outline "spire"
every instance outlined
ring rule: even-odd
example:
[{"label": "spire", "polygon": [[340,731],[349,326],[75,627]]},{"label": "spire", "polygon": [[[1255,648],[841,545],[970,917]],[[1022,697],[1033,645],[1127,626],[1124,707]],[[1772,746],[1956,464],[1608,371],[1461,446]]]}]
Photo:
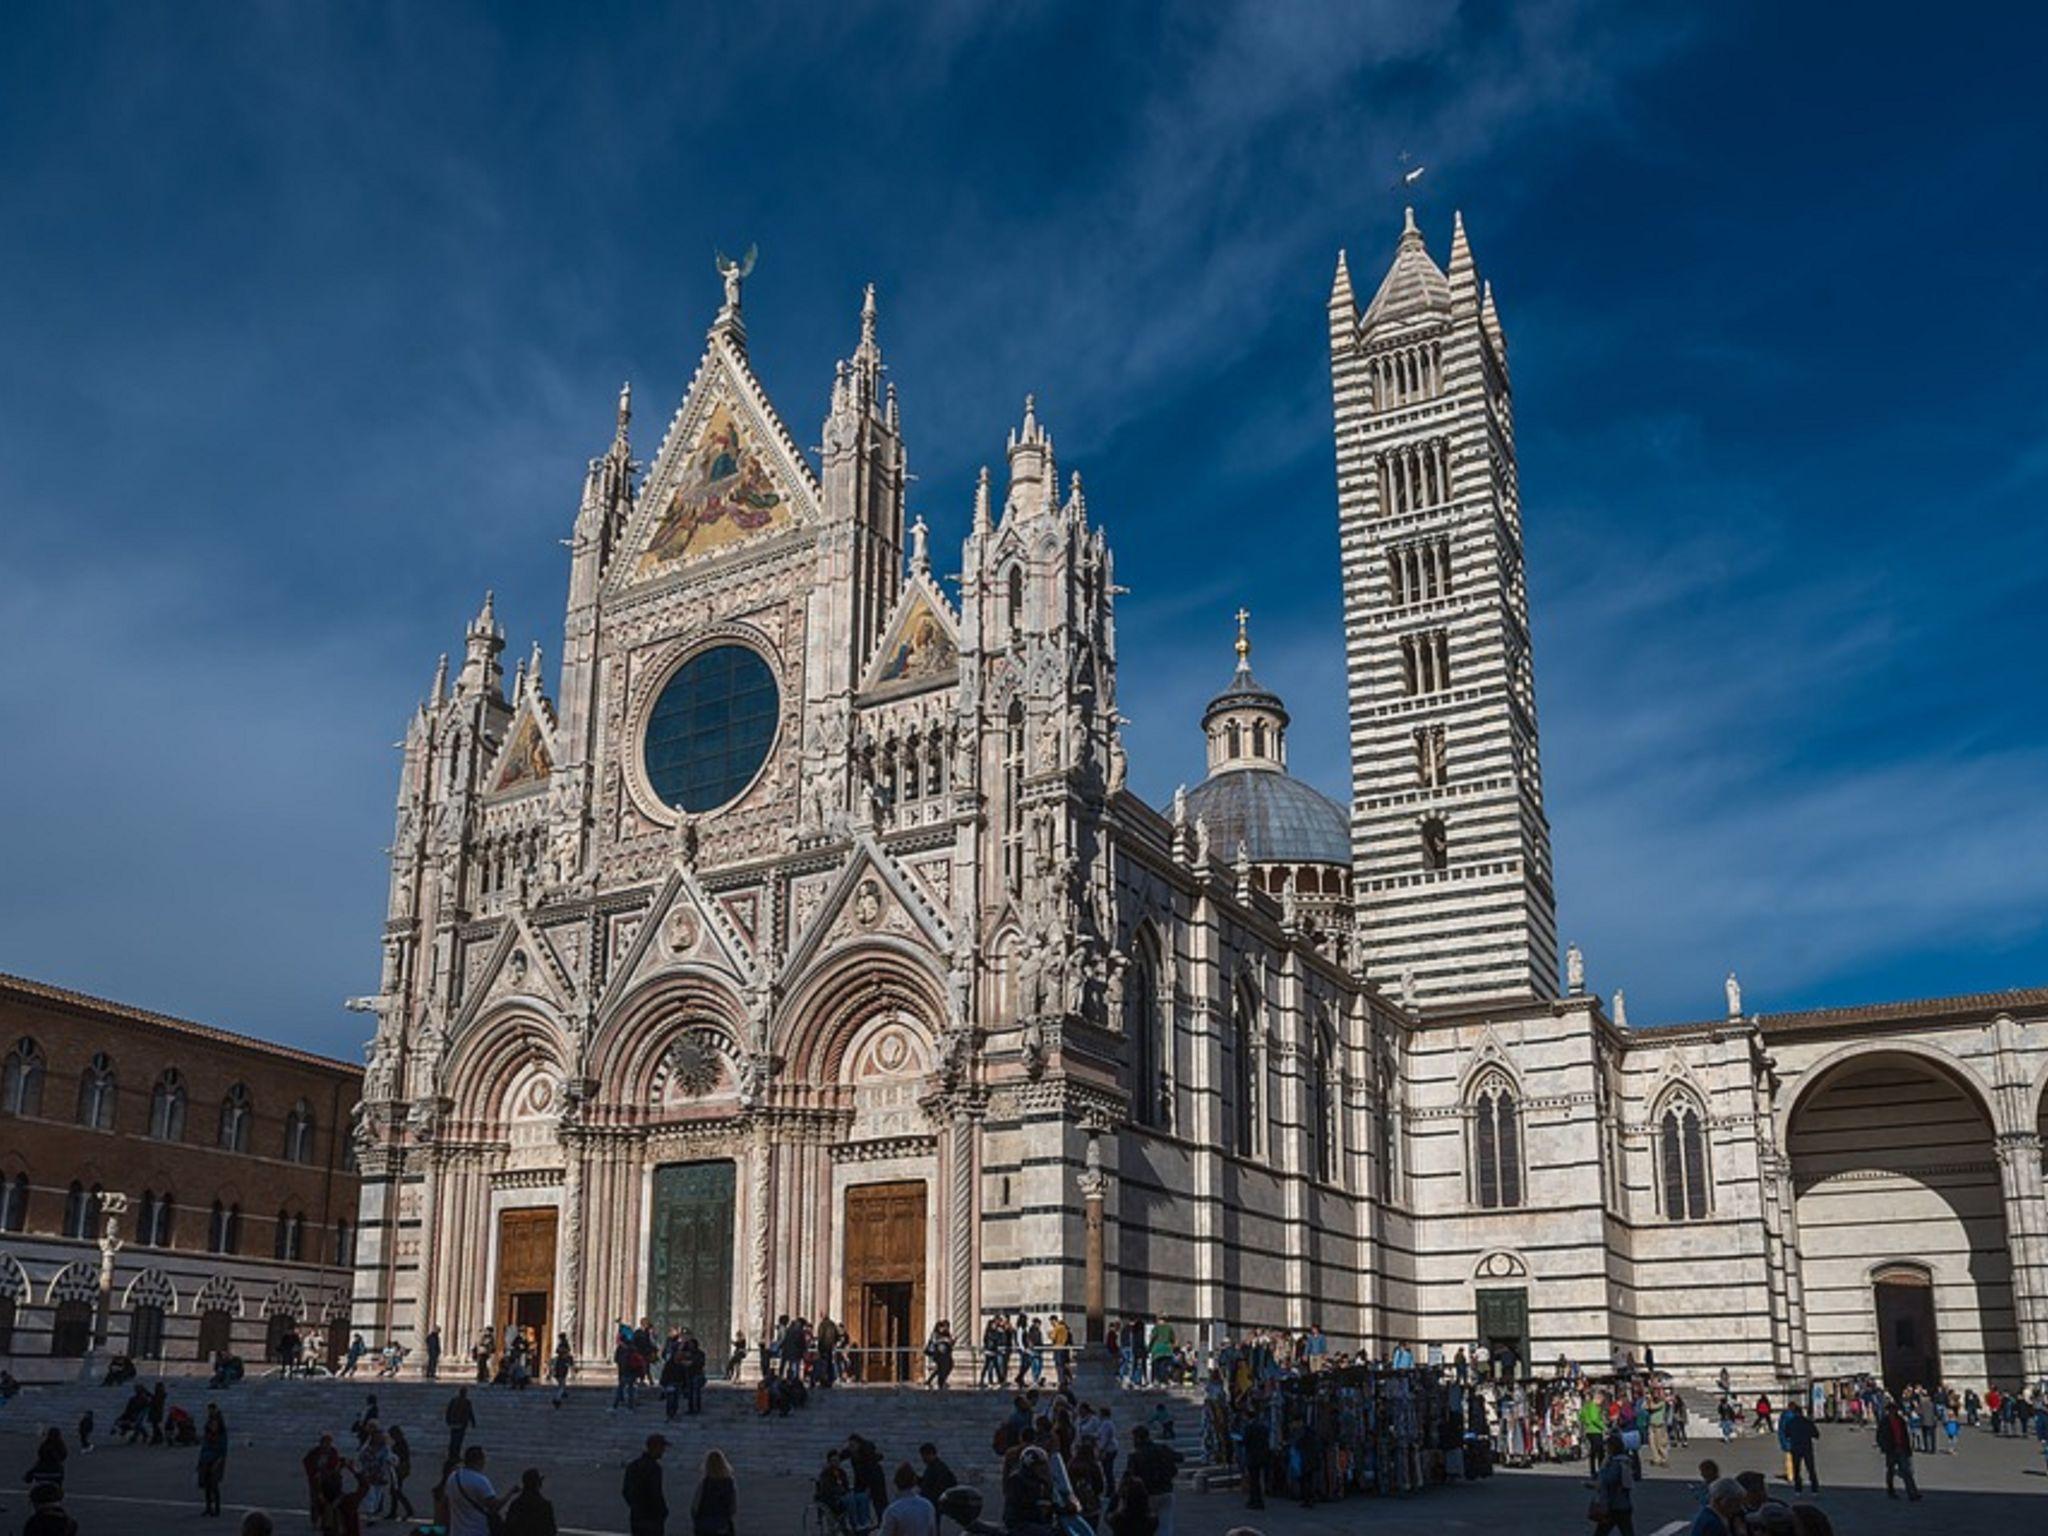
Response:
[{"label": "spire", "polygon": [[1074,470],[1070,477],[1070,488],[1067,509],[1076,522],[1084,522],[1086,515],[1086,503],[1080,471]]},{"label": "spire", "polygon": [[1478,303],[1478,273],[1461,214],[1454,212],[1454,230],[1447,275],[1454,308],[1476,310]]},{"label": "spire", "polygon": [[1392,263],[1361,320],[1360,328],[1367,331],[1384,321],[1418,319],[1448,312],[1452,305],[1452,293],[1443,271],[1436,266],[1414,217],[1412,206],[1404,211],[1404,225]]},{"label": "spire", "polygon": [[870,281],[865,287],[863,304],[861,312],[861,345],[864,350],[876,349],[876,330],[877,310],[875,285]]},{"label": "spire", "polygon": [[1249,671],[1248,660],[1251,648],[1248,634],[1249,610],[1241,606],[1235,615],[1238,628],[1237,640],[1235,646],[1239,671]]},{"label": "spire", "polygon": [[542,694],[542,683],[543,653],[541,643],[536,639],[532,645],[526,672],[529,690],[537,698]]},{"label": "spire", "polygon": [[1341,247],[1338,253],[1329,304],[1333,310],[1341,309],[1347,312],[1355,312],[1355,297],[1346,252]]},{"label": "spire", "polygon": [[449,656],[445,652],[440,655],[434,677],[430,697],[431,703],[438,705],[446,700]]},{"label": "spire", "polygon": [[622,382],[617,405],[617,422],[614,443],[615,447],[623,448],[627,441],[632,409],[632,389],[630,380]]},{"label": "spire", "polygon": [[1026,394],[1022,425],[1010,434],[1007,447],[1010,470],[1010,479],[1005,508],[1005,517],[1020,509],[1038,510],[1056,505],[1056,489],[1052,440],[1036,418],[1034,395]]},{"label": "spire", "polygon": [[1500,322],[1490,281],[1482,285],[1481,324],[1493,346],[1497,357],[1504,366],[1506,359],[1506,351],[1504,335]]},{"label": "spire", "polygon": [[991,473],[987,464],[980,467],[974,501],[972,532],[977,535],[987,534],[991,526]]},{"label": "spire", "polygon": [[494,592],[487,590],[482,608],[467,628],[465,660],[457,684],[458,693],[497,693],[503,675],[499,661],[505,642],[504,633],[495,616]]}]

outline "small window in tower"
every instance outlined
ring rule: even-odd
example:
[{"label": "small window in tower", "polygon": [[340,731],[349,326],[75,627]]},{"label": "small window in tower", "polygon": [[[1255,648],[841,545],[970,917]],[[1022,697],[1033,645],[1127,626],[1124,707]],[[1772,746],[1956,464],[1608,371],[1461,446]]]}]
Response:
[{"label": "small window in tower", "polygon": [[1007,610],[1009,626],[1013,632],[1022,626],[1024,609],[1024,586],[1021,568],[1013,566],[1008,574],[1007,585]]},{"label": "small window in tower", "polygon": [[1447,751],[1446,728],[1441,725],[1429,725],[1417,729],[1414,733],[1418,785],[1425,788],[1440,788],[1447,782]]},{"label": "small window in tower", "polygon": [[1421,822],[1420,837],[1423,868],[1428,871],[1439,872],[1447,868],[1448,858],[1447,829],[1441,817],[1427,817]]},{"label": "small window in tower", "polygon": [[1266,754],[1266,731],[1263,722],[1254,722],[1251,735],[1251,748],[1253,756],[1263,758]]},{"label": "small window in tower", "polygon": [[1225,734],[1227,756],[1233,760],[1241,755],[1241,730],[1238,722],[1233,720],[1226,723]]}]

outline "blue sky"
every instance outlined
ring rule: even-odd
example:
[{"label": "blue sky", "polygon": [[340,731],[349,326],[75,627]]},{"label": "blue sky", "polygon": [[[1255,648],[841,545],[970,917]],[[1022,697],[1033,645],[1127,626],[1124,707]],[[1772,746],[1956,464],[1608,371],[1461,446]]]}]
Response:
[{"label": "blue sky", "polygon": [[10,6],[0,24],[0,781],[8,808],[0,967],[344,1054],[361,1034],[338,1000],[374,987],[398,734],[488,583],[513,639],[558,648],[568,534],[585,460],[605,444],[618,381],[635,381],[644,451],[682,392],[718,298],[711,251],[760,245],[747,311],[754,361],[801,444],[811,442],[870,278],[941,568],[1028,389],[1113,537],[1122,581],[1120,679],[1137,787],[1159,800],[1200,772],[1198,709],[1229,671],[1230,611],[1253,609],[1259,671],[1293,706],[1296,770],[1341,794],[1344,714],[1323,304],[1337,247],[1369,289],[1399,232],[1401,154],[1429,166],[1413,200],[1440,259],[1458,206],[1500,300],[1514,368],[1545,761],[1565,935],[1583,945],[1596,989],[1626,985],[1637,1023],[1712,1015],[1731,965],[1764,1010],[2048,981],[2047,405],[2048,109],[2036,77],[2048,13],[2013,6],[1952,28],[1906,8],[1551,4],[1516,5],[757,5],[682,9],[660,22],[639,7]]}]

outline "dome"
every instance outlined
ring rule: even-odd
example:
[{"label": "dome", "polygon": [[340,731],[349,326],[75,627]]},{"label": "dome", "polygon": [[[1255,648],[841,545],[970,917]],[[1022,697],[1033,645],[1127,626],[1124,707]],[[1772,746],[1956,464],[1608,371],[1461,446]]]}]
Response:
[{"label": "dome", "polygon": [[1186,792],[1186,814],[1191,825],[1198,816],[1206,823],[1211,846],[1223,859],[1233,860],[1242,842],[1252,863],[1311,863],[1349,865],[1352,860],[1349,818],[1344,808],[1304,782],[1270,768],[1240,767],[1217,772]]}]

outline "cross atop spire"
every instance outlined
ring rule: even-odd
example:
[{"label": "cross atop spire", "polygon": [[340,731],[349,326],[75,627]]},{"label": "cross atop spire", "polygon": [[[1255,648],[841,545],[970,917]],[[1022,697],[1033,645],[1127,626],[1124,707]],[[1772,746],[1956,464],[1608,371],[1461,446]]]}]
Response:
[{"label": "cross atop spire", "polygon": [[1236,613],[1238,632],[1235,647],[1240,668],[1248,666],[1248,659],[1251,649],[1248,633],[1249,610],[1241,606]]}]

